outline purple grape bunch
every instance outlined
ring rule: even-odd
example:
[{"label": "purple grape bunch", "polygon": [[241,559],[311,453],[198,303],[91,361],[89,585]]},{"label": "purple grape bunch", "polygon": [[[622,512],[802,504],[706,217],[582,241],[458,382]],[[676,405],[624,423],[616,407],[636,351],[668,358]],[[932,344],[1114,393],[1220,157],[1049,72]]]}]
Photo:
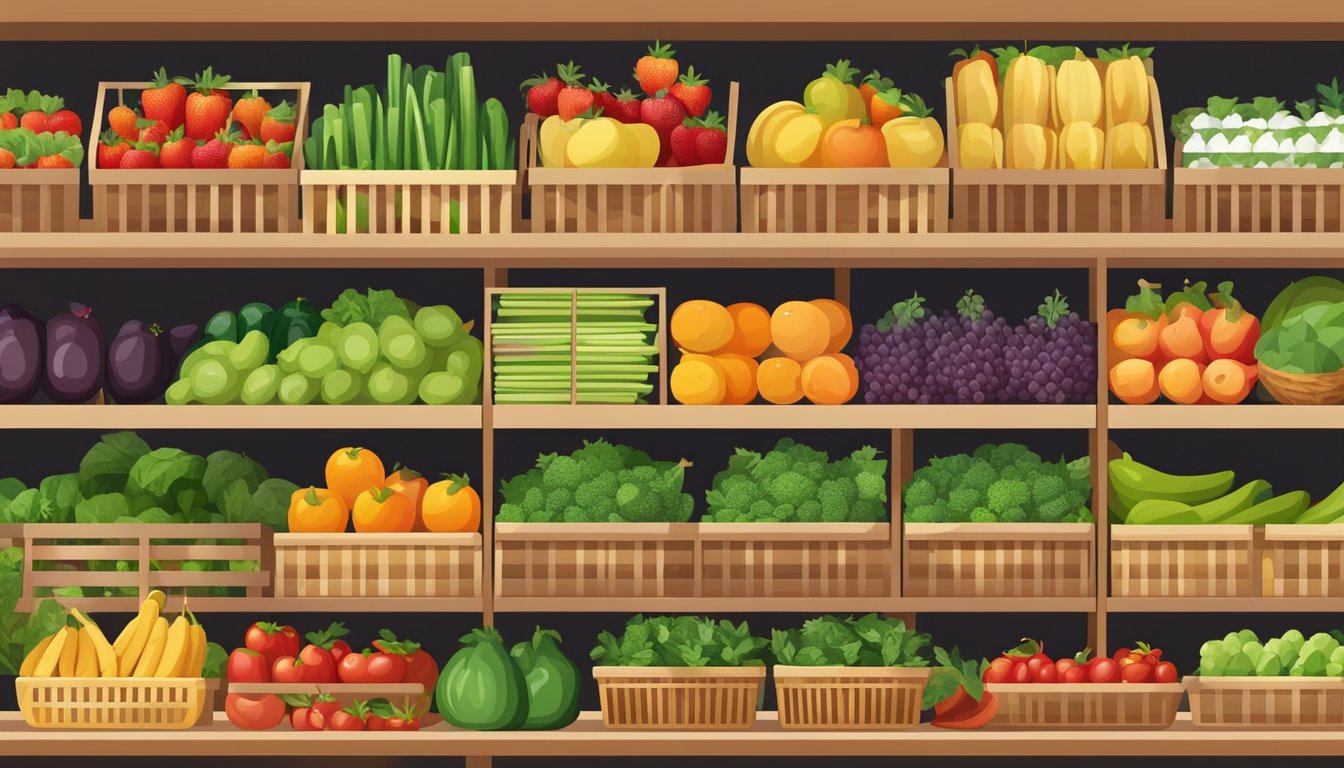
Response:
[{"label": "purple grape bunch", "polygon": [[918,293],[898,303],[876,323],[861,328],[856,358],[865,403],[957,404],[976,403],[1095,403],[1097,374],[1096,325],[1071,312],[1066,298],[1057,290],[1040,304],[1036,315],[1015,326],[986,308],[983,298],[969,289],[957,303],[955,312],[929,313]]}]

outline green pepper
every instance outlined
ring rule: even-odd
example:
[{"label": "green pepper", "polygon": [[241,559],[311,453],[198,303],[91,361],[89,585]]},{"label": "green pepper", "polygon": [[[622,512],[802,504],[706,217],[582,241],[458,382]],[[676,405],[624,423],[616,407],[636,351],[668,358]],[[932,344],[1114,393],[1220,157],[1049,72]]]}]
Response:
[{"label": "green pepper", "polygon": [[270,334],[270,352],[269,361],[274,362],[280,352],[298,340],[315,336],[321,320],[317,311],[307,299],[298,298],[281,306],[276,314],[275,322]]},{"label": "green pepper", "polygon": [[253,330],[260,330],[269,337],[274,329],[276,315],[274,310],[267,304],[259,302],[253,302],[242,307],[238,313],[240,339]]},{"label": "green pepper", "polygon": [[237,343],[241,337],[237,315],[230,311],[221,311],[212,316],[205,324],[203,332],[203,338],[208,341],[222,340]]}]

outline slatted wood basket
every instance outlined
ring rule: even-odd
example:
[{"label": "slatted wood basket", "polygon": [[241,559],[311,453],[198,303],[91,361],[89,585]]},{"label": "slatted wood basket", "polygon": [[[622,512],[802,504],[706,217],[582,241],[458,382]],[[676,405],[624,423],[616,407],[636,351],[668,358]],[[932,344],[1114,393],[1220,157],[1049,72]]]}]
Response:
[{"label": "slatted wood basket", "polygon": [[289,533],[275,535],[275,597],[319,598],[480,597],[482,562],[482,539],[479,533],[414,533],[354,533],[332,534]]},{"label": "slatted wood basket", "polygon": [[639,597],[691,597],[695,595],[696,555],[696,523],[495,523],[495,593],[497,597]]},{"label": "slatted wood basket", "polygon": [[219,90],[242,92],[253,90],[294,92],[297,130],[289,169],[98,169],[96,146],[103,127],[110,91],[115,91],[116,104],[124,103],[126,91],[136,92],[152,85],[144,82],[100,82],[87,155],[89,182],[93,189],[94,230],[101,232],[226,232],[237,233],[292,232],[299,230],[299,181],[303,163],[302,148],[307,127],[309,82],[231,82]]},{"label": "slatted wood basket", "polygon": [[1344,597],[1344,525],[1334,524],[1305,525],[1286,524],[1264,526],[1261,590],[1262,596],[1285,597]]},{"label": "slatted wood basket", "polygon": [[1183,143],[1176,142],[1173,175],[1173,208],[1174,230],[1180,232],[1293,232],[1335,233],[1344,232],[1344,170],[1325,168],[1187,168],[1182,161]]},{"label": "slatted wood basket", "polygon": [[1110,529],[1111,549],[1111,595],[1119,597],[1253,597],[1257,590],[1255,571],[1263,541],[1263,528],[1257,529],[1249,525],[1112,525]]},{"label": "slatted wood basket", "polygon": [[1167,162],[1165,132],[1157,86],[1149,76],[1150,100],[1149,127],[1154,140],[1154,168],[1083,170],[962,169],[958,163],[958,125],[951,77],[945,81],[948,112],[948,150],[952,172],[952,230],[960,232],[1131,232],[1165,230],[1165,193]]},{"label": "slatted wood basket", "polygon": [[398,234],[505,234],[515,231],[518,216],[518,172],[514,170],[428,171],[406,170],[372,171],[350,170],[303,170],[302,175],[304,232],[330,234],[349,233]]},{"label": "slatted wood basket", "polygon": [[1095,525],[1088,523],[905,523],[903,560],[905,597],[1081,597],[1095,595],[1094,572]]},{"label": "slatted wood basket", "polygon": [[947,232],[948,223],[948,201],[950,177],[945,156],[941,165],[934,168],[744,168],[740,170],[742,225],[743,232],[908,233]]},{"label": "slatted wood basket", "polygon": [[1273,398],[1280,403],[1294,405],[1337,405],[1344,404],[1344,370],[1329,373],[1309,374],[1288,373],[1271,368],[1263,363],[1258,363],[1258,379]]},{"label": "slatted wood basket", "polygon": [[600,704],[604,724],[607,728],[638,730],[748,730],[754,725],[758,703],[766,672],[765,666],[688,668],[680,667],[632,667],[596,666],[592,672],[598,683]]},{"label": "slatted wood basket", "polygon": [[996,683],[985,686],[998,699],[998,710],[989,727],[1029,728],[1166,729],[1174,723],[1184,689],[1182,683],[1061,684],[1008,684]]},{"label": "slatted wood basket", "polygon": [[1344,722],[1344,679],[1308,677],[1205,677],[1193,676],[1185,678],[1193,724],[1200,727],[1223,728],[1267,727],[1284,728],[1340,727]]},{"label": "slatted wood basket", "polygon": [[701,550],[698,595],[705,597],[825,598],[890,597],[893,591],[890,523],[700,523],[697,530]]},{"label": "slatted wood basket", "polygon": [[773,669],[781,728],[805,730],[887,730],[913,728],[919,724],[923,694],[931,672],[930,668],[872,667],[819,667],[776,665]]},{"label": "slatted wood basket", "polygon": [[0,171],[0,232],[10,233],[27,232],[73,232],[79,230],[79,201],[80,174],[78,169],[21,169]]},{"label": "slatted wood basket", "polygon": [[206,681],[201,678],[51,678],[21,677],[16,679],[16,690],[19,707],[25,721],[30,727],[46,729],[75,729],[178,730],[193,727],[202,717],[206,701]]},{"label": "slatted wood basket", "polygon": [[727,123],[727,154],[723,164],[668,168],[545,168],[540,165],[538,145],[539,120],[529,113],[522,127],[519,145],[525,152],[526,162],[524,179],[530,199],[531,231],[552,233],[615,232],[737,232],[735,146],[738,94],[738,83],[730,83]]}]

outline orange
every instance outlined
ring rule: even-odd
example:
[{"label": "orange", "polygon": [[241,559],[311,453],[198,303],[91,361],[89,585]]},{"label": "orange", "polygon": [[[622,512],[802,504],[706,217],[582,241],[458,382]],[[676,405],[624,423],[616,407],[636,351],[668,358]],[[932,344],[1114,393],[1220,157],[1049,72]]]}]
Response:
[{"label": "orange", "polygon": [[423,522],[429,531],[442,533],[453,532],[475,532],[480,528],[481,514],[481,501],[478,494],[469,484],[469,477],[465,475],[449,475],[446,479],[430,485],[423,498]]},{"label": "orange", "polygon": [[798,361],[785,357],[768,358],[760,363],[757,373],[757,384],[760,395],[771,403],[785,405],[796,403],[804,396],[801,382],[802,368]]},{"label": "orange", "polygon": [[353,519],[356,532],[409,532],[413,529],[415,517],[415,507],[408,498],[388,488],[369,488],[357,496],[353,509]]},{"label": "orange", "polygon": [[838,405],[846,403],[856,394],[858,387],[858,374],[853,362],[846,354],[826,354],[810,360],[802,367],[801,378],[802,390],[809,401],[821,405]]},{"label": "orange", "polygon": [[690,352],[711,353],[718,351],[732,339],[734,326],[732,317],[724,306],[714,301],[698,299],[681,303],[673,313],[670,323],[671,337],[678,347]]},{"label": "orange", "polygon": [[749,302],[739,302],[726,307],[733,321],[733,336],[720,352],[729,352],[756,359],[767,350],[771,344],[770,313],[761,305]]},{"label": "orange", "polygon": [[777,307],[771,317],[771,333],[775,346],[786,356],[796,361],[804,362],[824,353],[831,342],[830,323],[827,313],[813,304],[803,301],[788,301]]},{"label": "orange", "polygon": [[809,302],[823,311],[827,317],[830,338],[826,349],[828,353],[840,352],[849,341],[852,335],[852,319],[848,308],[836,300],[828,298],[819,298]]},{"label": "orange", "polygon": [[383,487],[385,475],[384,467],[378,456],[371,451],[360,447],[345,447],[330,455],[325,468],[325,475],[328,488],[341,497],[347,506],[353,506],[353,501],[363,492],[369,489]]},{"label": "orange", "polygon": [[750,357],[733,353],[721,353],[715,357],[724,374],[725,392],[722,403],[726,405],[737,405],[748,404],[754,400],[758,391],[757,379],[758,363]]}]

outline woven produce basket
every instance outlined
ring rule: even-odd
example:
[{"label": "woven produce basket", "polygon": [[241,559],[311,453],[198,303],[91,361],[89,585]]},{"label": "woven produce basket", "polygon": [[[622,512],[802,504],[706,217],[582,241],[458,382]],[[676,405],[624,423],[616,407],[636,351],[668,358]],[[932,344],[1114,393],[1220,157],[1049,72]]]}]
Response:
[{"label": "woven produce basket", "polygon": [[1333,405],[1344,404],[1344,370],[1320,374],[1301,374],[1287,373],[1270,368],[1262,363],[1258,363],[1258,379],[1278,402],[1285,404],[1300,405]]},{"label": "woven produce basket", "polygon": [[997,713],[988,726],[1011,728],[1075,728],[1162,729],[1170,727],[1174,722],[1184,688],[1182,683],[1062,684],[988,684],[985,689],[995,695],[999,703]]},{"label": "woven produce basket", "polygon": [[1304,727],[1344,727],[1344,678],[1288,677],[1226,677],[1208,678],[1193,676],[1185,678],[1193,723],[1200,727],[1240,728],[1249,726],[1293,728]]},{"label": "woven produce basket", "polygon": [[919,724],[923,694],[931,672],[930,668],[876,667],[819,667],[778,665],[773,667],[780,727],[788,729],[878,730],[912,728]]},{"label": "woven produce basket", "polygon": [[51,678],[21,677],[16,679],[16,690],[19,707],[26,724],[35,728],[74,729],[178,730],[193,727],[200,720],[206,700],[206,681],[202,678]]},{"label": "woven produce basket", "polygon": [[643,730],[748,730],[754,725],[759,698],[766,671],[765,666],[684,668],[680,667],[636,667],[596,666],[592,674],[597,681],[604,725],[609,728]]}]

